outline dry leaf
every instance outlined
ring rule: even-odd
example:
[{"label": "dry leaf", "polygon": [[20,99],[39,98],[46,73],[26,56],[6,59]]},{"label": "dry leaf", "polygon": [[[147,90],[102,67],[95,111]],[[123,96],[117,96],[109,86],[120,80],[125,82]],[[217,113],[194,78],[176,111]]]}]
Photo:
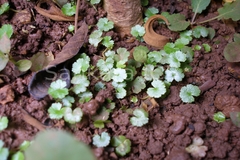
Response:
[{"label": "dry leaf", "polygon": [[[74,21],[74,17],[67,16],[63,14],[61,10],[50,0],[40,0],[40,1],[35,8],[39,14],[43,14],[42,15],[51,19],[55,21]],[[48,10],[41,8],[42,3],[43,4],[47,4],[48,6]],[[82,17],[79,17],[79,19],[82,19]]]},{"label": "dry leaf", "polygon": [[148,44],[154,47],[159,48],[163,48],[164,45],[169,42],[169,38],[165,36],[157,34],[153,29],[153,23],[159,19],[160,19],[164,20],[167,25],[169,25],[169,22],[168,21],[164,16],[160,15],[153,15],[155,16],[151,16],[147,21],[145,25],[144,25],[146,33],[145,34],[143,37],[144,41]]}]

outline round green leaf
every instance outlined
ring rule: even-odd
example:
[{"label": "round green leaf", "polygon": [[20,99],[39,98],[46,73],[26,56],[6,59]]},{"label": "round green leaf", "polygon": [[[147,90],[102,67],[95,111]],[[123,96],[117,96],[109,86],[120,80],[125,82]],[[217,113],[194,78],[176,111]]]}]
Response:
[{"label": "round green leaf", "polygon": [[32,65],[32,62],[29,60],[20,60],[15,63],[15,64],[18,69],[22,72],[24,72],[30,69]]},{"label": "round green leaf", "polygon": [[227,45],[224,49],[224,56],[227,61],[232,62],[240,62],[240,52],[239,54],[240,47],[240,43],[238,42],[234,42],[227,44]]}]

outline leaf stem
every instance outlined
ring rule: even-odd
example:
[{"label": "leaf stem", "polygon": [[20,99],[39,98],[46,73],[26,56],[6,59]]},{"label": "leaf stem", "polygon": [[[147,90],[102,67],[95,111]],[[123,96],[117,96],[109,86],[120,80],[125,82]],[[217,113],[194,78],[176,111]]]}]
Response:
[{"label": "leaf stem", "polygon": [[195,20],[197,13],[198,12],[195,12],[193,18],[192,16],[191,24],[193,24]]},{"label": "leaf stem", "polygon": [[224,15],[219,15],[217,16],[216,16],[212,18],[208,19],[204,21],[199,22],[196,24],[201,24],[214,20],[222,17]]}]

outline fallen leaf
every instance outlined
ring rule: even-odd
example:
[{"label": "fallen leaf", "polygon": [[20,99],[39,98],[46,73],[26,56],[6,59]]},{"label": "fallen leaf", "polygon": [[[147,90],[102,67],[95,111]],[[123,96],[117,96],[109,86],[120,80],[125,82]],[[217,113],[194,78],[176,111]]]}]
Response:
[{"label": "fallen leaf", "polygon": [[[62,13],[61,9],[60,9],[50,0],[40,0],[40,1],[35,8],[38,13],[55,21],[74,21],[74,17],[67,16]],[[41,8],[41,5],[44,4],[48,6],[48,10],[46,9]],[[83,18],[79,16],[79,20]]]},{"label": "fallen leaf", "polygon": [[71,80],[70,76],[70,72],[68,68],[68,63],[64,63],[72,58],[77,54],[84,43],[88,33],[88,25],[84,22],[74,35],[74,36],[70,38],[69,42],[64,46],[61,52],[57,54],[56,58],[47,65],[44,69],[39,71],[34,74],[28,86],[28,90],[32,97],[33,97],[38,100],[44,98],[48,93],[48,89],[52,81],[54,81],[58,79],[61,79],[67,82],[67,87],[70,87],[70,80]]},{"label": "fallen leaf", "polygon": [[45,53],[39,52],[31,57],[30,60],[32,63],[32,67],[29,69],[33,72],[39,71],[40,70],[47,66],[50,62],[54,60],[54,57],[51,51],[47,53]]},{"label": "fallen leaf", "polygon": [[168,21],[164,16],[160,15],[153,15],[155,16],[151,16],[147,21],[144,26],[145,28],[146,33],[145,34],[143,37],[144,41],[148,44],[154,47],[159,48],[163,48],[164,45],[169,42],[169,38],[165,36],[158,34],[153,30],[153,23],[158,20],[160,19],[164,20],[167,25],[170,23]]}]

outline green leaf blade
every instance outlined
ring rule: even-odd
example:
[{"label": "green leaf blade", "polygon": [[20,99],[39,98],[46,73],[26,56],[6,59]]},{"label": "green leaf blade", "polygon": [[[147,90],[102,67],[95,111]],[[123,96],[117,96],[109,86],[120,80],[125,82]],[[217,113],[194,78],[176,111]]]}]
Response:
[{"label": "green leaf blade", "polygon": [[211,0],[191,0],[191,4],[193,11],[193,12],[198,13],[202,13],[202,11],[206,9],[209,4],[210,4]]},{"label": "green leaf blade", "polygon": [[231,3],[225,3],[223,7],[218,9],[218,13],[219,13],[218,19],[225,18],[223,19],[228,19],[230,18],[234,21],[236,21],[240,20],[239,12],[240,8],[240,0],[237,0]]}]

